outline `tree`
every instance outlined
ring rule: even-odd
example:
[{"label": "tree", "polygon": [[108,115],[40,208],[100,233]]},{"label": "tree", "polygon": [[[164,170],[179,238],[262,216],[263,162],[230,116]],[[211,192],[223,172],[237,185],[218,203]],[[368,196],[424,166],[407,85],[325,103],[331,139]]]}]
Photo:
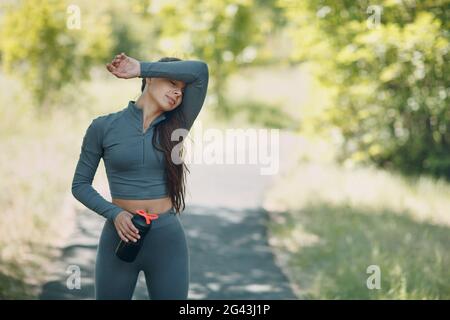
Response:
[{"label": "tree", "polygon": [[226,102],[224,94],[227,79],[231,74],[248,65],[258,60],[258,48],[265,43],[267,35],[283,24],[282,11],[276,7],[274,0],[219,0],[197,1],[192,0],[180,1],[163,1],[148,2],[144,0],[134,0],[135,5],[143,10],[143,15],[149,22],[148,28],[154,28],[155,32],[159,39],[159,47],[162,53],[169,52],[182,52],[181,57],[194,56],[207,61],[210,68],[211,79],[208,97],[213,98],[211,106],[216,107],[217,113],[227,118],[232,115],[232,111]]},{"label": "tree", "polygon": [[[78,8],[63,0],[44,0],[40,1],[24,0],[2,7],[5,11],[1,21],[0,34],[0,51],[2,55],[2,64],[6,72],[16,75],[23,81],[26,89],[30,90],[36,104],[40,108],[48,107],[54,100],[59,90],[67,84],[80,79],[88,78],[90,66],[99,62],[104,63],[109,56],[111,44],[110,29],[110,23],[108,16],[99,14],[95,15],[95,21]],[[81,27],[77,28],[79,22]]]},{"label": "tree", "polygon": [[387,0],[379,2],[379,6],[373,6],[367,1],[298,1],[280,0],[279,4],[286,12],[295,45],[292,57],[294,61],[310,62],[314,67],[314,73],[333,93],[333,99],[322,120],[340,130],[344,139],[341,160],[349,158],[357,162],[370,162],[381,166],[395,168],[407,173],[429,173],[450,178],[450,111],[448,107],[450,94],[449,59],[449,21],[446,17],[445,1],[435,1],[429,0],[396,2]]}]

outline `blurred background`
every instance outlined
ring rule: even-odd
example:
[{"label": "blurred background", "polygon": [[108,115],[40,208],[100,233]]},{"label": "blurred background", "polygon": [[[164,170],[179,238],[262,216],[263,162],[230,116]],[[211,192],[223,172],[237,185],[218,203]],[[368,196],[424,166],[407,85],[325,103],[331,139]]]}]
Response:
[{"label": "blurred background", "polygon": [[[280,170],[276,175],[260,180],[252,170],[223,165],[212,170],[201,167],[191,173],[192,194],[186,203],[192,212],[203,206],[210,212],[232,209],[236,216],[252,208],[265,219],[257,238],[271,250],[276,268],[283,274],[286,282],[297,299],[450,299],[450,133],[449,0],[316,1],[274,0],[195,0],[163,1],[141,0],[95,2],[84,0],[0,0],[0,208],[0,299],[40,299],[55,271],[75,233],[80,236],[79,219],[97,219],[95,213],[81,214],[87,210],[71,195],[71,184],[84,133],[93,117],[118,111],[140,95],[140,79],[120,80],[108,73],[105,66],[120,51],[139,60],[154,61],[164,56],[203,60],[209,64],[210,80],[207,98],[199,119],[205,128],[263,128],[279,130]],[[207,283],[207,278],[194,275],[190,296],[211,297],[200,292],[235,292]],[[102,161],[93,184],[106,198],[110,195]],[[197,252],[195,245],[207,245],[206,241],[189,232],[193,255]],[[270,287],[239,288],[242,298],[251,297],[246,290],[264,290],[273,298]],[[88,261],[91,268],[98,233],[92,237]],[[237,223],[236,228],[244,233],[251,225]],[[212,194],[202,201],[203,188]]]}]

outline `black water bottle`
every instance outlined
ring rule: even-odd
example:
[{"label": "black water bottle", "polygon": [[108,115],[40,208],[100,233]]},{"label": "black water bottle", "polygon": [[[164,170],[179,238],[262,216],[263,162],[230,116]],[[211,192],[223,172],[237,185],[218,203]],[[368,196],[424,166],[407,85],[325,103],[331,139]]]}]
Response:
[{"label": "black water bottle", "polygon": [[131,240],[127,242],[120,240],[116,248],[115,252],[118,257],[122,260],[126,262],[133,262],[142,246],[145,236],[150,230],[152,226],[152,220],[157,219],[159,215],[155,214],[149,214],[142,210],[136,210],[137,214],[133,216],[132,221],[134,225],[139,231],[140,238],[135,242]]}]

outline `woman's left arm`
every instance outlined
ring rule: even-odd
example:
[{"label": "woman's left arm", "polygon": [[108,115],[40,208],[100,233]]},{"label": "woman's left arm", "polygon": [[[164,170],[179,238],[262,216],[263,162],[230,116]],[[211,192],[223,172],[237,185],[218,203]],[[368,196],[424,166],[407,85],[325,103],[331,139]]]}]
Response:
[{"label": "woman's left arm", "polygon": [[182,101],[179,107],[183,113],[184,117],[186,121],[185,126],[186,130],[190,130],[202,107],[205,99],[209,80],[209,73],[208,66],[205,62],[198,60],[184,60],[180,61],[158,62],[139,62],[140,66],[140,72],[139,77],[143,78],[150,77],[159,77],[172,79],[185,82],[186,86],[185,85]]}]

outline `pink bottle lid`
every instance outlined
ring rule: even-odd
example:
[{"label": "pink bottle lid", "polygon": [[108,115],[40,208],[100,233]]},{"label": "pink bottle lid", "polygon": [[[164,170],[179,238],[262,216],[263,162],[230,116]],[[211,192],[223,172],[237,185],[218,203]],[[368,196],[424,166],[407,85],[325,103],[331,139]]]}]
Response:
[{"label": "pink bottle lid", "polygon": [[151,224],[151,221],[159,218],[160,217],[156,214],[150,214],[143,210],[136,210],[136,213],[142,216],[146,219],[146,224]]}]

